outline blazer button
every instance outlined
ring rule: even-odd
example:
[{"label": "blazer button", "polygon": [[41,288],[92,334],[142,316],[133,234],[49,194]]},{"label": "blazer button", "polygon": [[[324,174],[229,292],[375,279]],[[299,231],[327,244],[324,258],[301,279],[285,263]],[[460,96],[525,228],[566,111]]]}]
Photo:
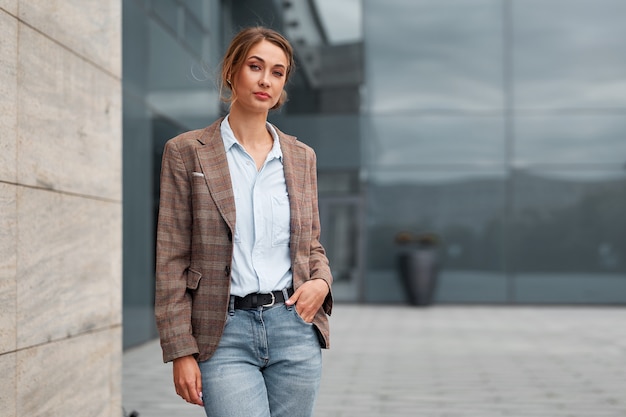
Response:
[{"label": "blazer button", "polygon": [[225,268],[224,273],[227,278],[230,274],[230,266],[227,265]]},{"label": "blazer button", "polygon": [[231,243],[232,241],[232,233],[229,229],[228,235],[228,239]]}]

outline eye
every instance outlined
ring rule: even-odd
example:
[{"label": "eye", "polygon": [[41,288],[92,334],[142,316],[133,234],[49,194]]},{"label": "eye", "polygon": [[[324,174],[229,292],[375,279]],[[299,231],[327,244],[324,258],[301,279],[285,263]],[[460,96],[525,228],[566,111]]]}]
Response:
[{"label": "eye", "polygon": [[274,71],[273,74],[278,77],[283,77],[283,75],[284,75],[282,71]]},{"label": "eye", "polygon": [[251,70],[256,71],[262,70],[261,69],[261,67],[259,65],[255,64],[250,64],[249,66]]}]

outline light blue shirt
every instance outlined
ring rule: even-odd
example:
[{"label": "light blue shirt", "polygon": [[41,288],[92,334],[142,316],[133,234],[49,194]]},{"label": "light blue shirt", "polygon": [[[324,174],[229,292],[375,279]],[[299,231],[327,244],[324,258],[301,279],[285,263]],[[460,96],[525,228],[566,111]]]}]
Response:
[{"label": "light blue shirt", "polygon": [[282,153],[277,133],[271,124],[267,123],[267,128],[275,141],[261,169],[257,171],[255,161],[237,140],[229,124],[228,116],[221,122],[221,133],[225,147],[235,200],[236,212],[236,226],[234,236],[234,249],[231,272],[231,295],[244,296],[250,293],[266,293],[292,286],[292,276],[289,244],[290,238],[290,207],[282,160]]}]

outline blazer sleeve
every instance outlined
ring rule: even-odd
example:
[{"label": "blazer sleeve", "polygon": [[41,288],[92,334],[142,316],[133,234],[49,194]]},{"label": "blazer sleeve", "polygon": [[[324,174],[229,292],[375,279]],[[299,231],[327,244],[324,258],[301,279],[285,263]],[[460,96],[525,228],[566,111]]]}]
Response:
[{"label": "blazer sleeve", "polygon": [[192,304],[191,296],[187,290],[187,276],[194,273],[189,270],[191,253],[192,216],[191,195],[191,186],[185,165],[176,141],[172,140],[165,145],[162,163],[156,249],[156,275],[155,314],[157,327],[159,332],[164,363],[180,357],[199,354],[198,344],[192,334],[191,316]]},{"label": "blazer sleeve", "polygon": [[332,286],[333,278],[329,266],[329,262],[324,249],[320,241],[321,230],[319,214],[318,194],[317,183],[317,175],[316,156],[312,149],[310,152],[310,173],[309,173],[311,192],[311,202],[312,224],[310,246],[309,264],[311,279],[323,279],[328,284],[329,292],[322,306],[327,315],[332,313],[333,300],[332,293]]}]

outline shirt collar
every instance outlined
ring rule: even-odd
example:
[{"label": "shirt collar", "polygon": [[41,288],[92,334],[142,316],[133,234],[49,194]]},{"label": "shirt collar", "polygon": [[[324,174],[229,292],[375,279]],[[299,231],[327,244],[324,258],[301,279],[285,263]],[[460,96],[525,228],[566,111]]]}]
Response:
[{"label": "shirt collar", "polygon": [[[229,152],[233,145],[237,145],[244,149],[237,140],[230,126],[227,115],[223,120],[220,127],[220,131],[226,152]],[[275,159],[279,159],[282,163],[283,156],[278,135],[273,125],[266,121],[266,126],[273,139],[273,145],[268,155],[268,160]]]}]

